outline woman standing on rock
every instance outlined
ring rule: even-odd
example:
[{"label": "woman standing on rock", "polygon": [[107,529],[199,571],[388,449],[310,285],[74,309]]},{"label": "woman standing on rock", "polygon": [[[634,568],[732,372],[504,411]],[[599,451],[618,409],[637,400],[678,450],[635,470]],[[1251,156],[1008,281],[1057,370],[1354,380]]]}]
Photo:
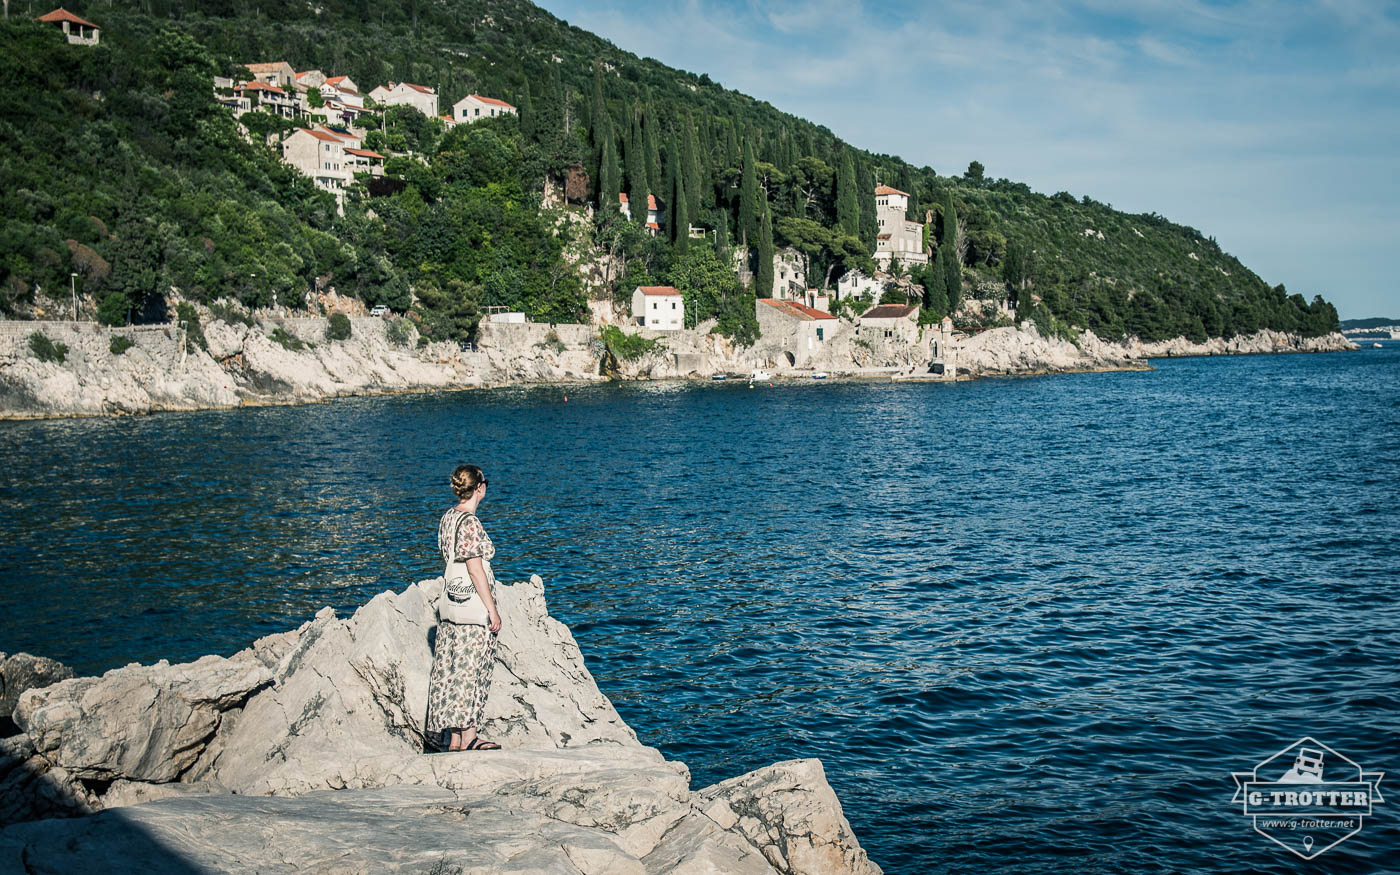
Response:
[{"label": "woman standing on rock", "polygon": [[[491,681],[501,621],[494,598],[494,577],[489,567],[496,550],[475,513],[487,490],[487,479],[476,465],[460,465],[452,473],[451,488],[460,501],[445,512],[438,527],[438,547],[449,566],[456,563],[466,564],[467,576],[447,575],[440,605],[434,659],[429,680],[427,736],[432,747],[447,751],[500,749],[500,745],[481,739],[478,734]],[[479,601],[474,617],[466,616],[473,612],[466,608],[474,595]],[[443,614],[447,613],[478,622],[454,622]]]}]

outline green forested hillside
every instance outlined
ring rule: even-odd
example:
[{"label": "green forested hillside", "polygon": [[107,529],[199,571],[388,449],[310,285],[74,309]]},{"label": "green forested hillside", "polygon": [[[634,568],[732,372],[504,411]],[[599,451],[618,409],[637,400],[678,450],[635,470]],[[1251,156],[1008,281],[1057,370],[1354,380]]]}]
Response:
[{"label": "green forested hillside", "polygon": [[[715,251],[748,244],[760,295],[772,287],[770,248],[793,244],[810,257],[812,284],[870,264],[875,232],[875,180],[911,193],[910,217],[924,222],[939,265],[912,275],[928,317],[938,317],[975,289],[1007,288],[1041,324],[1089,327],[1104,336],[1226,335],[1266,327],[1316,334],[1336,329],[1334,308],[1268,285],[1201,233],[1154,215],[1127,215],[1083,196],[1036,194],[1020,183],[981,178],[980,167],[943,175],[840,142],[832,133],[697,75],[633,56],[520,0],[412,0],[403,4],[263,1],[256,4],[145,0],[141,4],[76,4],[68,7],[104,26],[101,48],[68,47],[53,31],[25,22],[6,24],[0,80],[0,147],[7,153],[0,181],[0,305],[12,311],[39,286],[65,285],[71,269],[99,296],[148,315],[156,290],[175,284],[187,295],[265,303],[276,290],[284,303],[319,278],[376,302],[407,306],[411,287],[429,334],[461,335],[484,304],[510,304],[543,319],[577,318],[583,311],[581,285],[564,267],[553,223],[537,215],[544,177],[562,178],[573,165],[588,174],[588,197],[612,204],[623,191],[635,205],[654,193],[671,218],[707,229],[706,241],[651,236],[602,210],[590,242],[626,259],[615,288],[666,280],[686,290],[700,317],[719,316],[725,331],[745,336],[752,331],[751,297],[716,269]],[[278,162],[270,149],[246,144],[211,95],[212,75],[236,75],[242,63],[273,60],[350,75],[365,91],[388,80],[410,81],[437,87],[442,110],[473,91],[511,101],[522,115],[442,131],[441,125],[393,108],[374,143],[424,160],[393,159],[388,169],[407,184],[380,197],[354,196],[338,218],[332,200]]]}]

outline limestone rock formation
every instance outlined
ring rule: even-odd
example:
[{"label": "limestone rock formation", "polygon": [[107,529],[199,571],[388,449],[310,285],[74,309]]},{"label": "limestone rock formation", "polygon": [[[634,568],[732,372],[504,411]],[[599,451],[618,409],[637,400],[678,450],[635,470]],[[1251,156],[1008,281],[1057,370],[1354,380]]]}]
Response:
[{"label": "limestone rock formation", "polygon": [[[0,748],[0,823],[0,867],[36,872],[85,871],[100,859],[106,871],[179,872],[242,869],[263,871],[688,872],[879,873],[860,847],[817,760],[784,762],[693,792],[688,769],[640,743],[596,685],[570,632],[547,613],[541,580],[498,588],[504,628],[482,734],[503,743],[502,751],[424,754],[423,726],[439,578],[378,596],[344,620],[328,608],[297,630],[266,637],[229,658],[210,656],[185,665],[126,666],[96,678],[77,678],[22,693],[14,716],[25,734],[6,740]],[[19,821],[95,812],[94,817],[34,823]]]},{"label": "limestone rock formation", "polygon": [[72,669],[54,660],[21,652],[11,655],[0,652],[0,737],[7,737],[18,731],[11,718],[20,694],[29,689],[43,687],[75,676]]}]

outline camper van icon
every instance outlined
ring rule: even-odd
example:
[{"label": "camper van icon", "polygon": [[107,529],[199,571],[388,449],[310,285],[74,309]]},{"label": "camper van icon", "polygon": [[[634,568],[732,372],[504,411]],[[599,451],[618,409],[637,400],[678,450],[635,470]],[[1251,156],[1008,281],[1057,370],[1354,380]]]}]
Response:
[{"label": "camper van icon", "polygon": [[1232,803],[1241,805],[1241,813],[1252,819],[1254,830],[1303,859],[1312,859],[1359,833],[1373,806],[1384,802],[1378,787],[1385,773],[1364,770],[1359,764],[1332,748],[1306,736],[1257,764],[1251,771],[1231,773],[1237,787]]}]

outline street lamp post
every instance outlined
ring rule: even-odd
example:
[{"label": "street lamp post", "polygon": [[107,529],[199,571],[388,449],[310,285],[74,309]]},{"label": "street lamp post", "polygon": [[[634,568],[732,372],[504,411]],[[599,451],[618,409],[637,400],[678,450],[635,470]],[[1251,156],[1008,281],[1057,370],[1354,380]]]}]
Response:
[{"label": "street lamp post", "polygon": [[72,305],[73,321],[77,322],[76,298],[75,283],[77,275],[76,273],[70,273],[70,290],[72,294]]}]

